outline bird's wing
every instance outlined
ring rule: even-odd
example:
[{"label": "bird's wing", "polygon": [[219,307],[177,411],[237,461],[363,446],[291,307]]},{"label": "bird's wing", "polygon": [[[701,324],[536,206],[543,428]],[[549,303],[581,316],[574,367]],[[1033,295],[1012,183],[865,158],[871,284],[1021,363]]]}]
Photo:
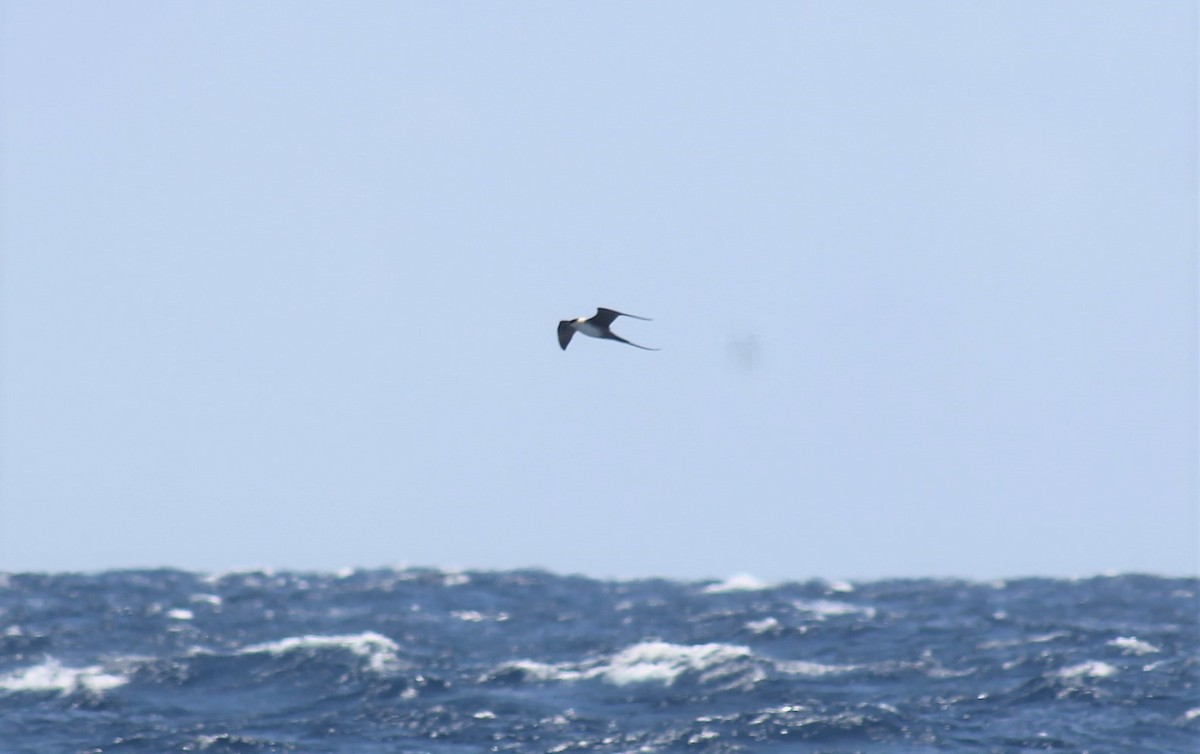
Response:
[{"label": "bird's wing", "polygon": [[605,308],[598,308],[596,314],[589,320],[601,327],[608,326],[619,316],[624,316],[640,320],[651,321],[649,318],[642,317],[635,315],[631,315]]},{"label": "bird's wing", "polygon": [[570,321],[561,321],[558,326],[557,331],[558,341],[562,349],[565,350],[570,342],[575,331],[571,325]]},{"label": "bird's wing", "polygon": [[607,335],[602,337],[615,340],[644,350],[657,351],[661,349],[642,346],[625,339],[609,331]]}]

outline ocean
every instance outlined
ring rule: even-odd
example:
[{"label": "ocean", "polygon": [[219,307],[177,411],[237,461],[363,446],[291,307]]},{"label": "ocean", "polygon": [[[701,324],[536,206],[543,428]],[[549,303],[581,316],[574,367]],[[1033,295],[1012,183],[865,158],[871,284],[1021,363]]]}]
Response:
[{"label": "ocean", "polygon": [[79,752],[335,753],[616,752],[1200,752],[1200,579],[1126,575],[1069,580],[1035,578],[983,583],[957,580],[809,581],[768,585],[743,577],[726,581],[602,580],[533,570],[498,572],[400,568],[319,573],[262,571],[207,574],[170,570],[118,571],[83,574],[0,573],[0,752],[7,754]]}]

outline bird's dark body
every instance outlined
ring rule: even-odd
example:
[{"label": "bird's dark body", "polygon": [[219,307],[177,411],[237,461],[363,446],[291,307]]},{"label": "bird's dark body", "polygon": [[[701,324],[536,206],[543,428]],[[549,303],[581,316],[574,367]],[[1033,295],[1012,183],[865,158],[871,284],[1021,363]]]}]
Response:
[{"label": "bird's dark body", "polygon": [[626,314],[606,308],[598,308],[596,314],[589,318],[579,318],[572,320],[564,320],[559,323],[557,330],[558,338],[561,348],[565,351],[576,331],[592,337],[614,340],[645,350],[658,350],[633,343],[613,333],[610,328],[613,321],[618,317],[622,316],[649,321],[649,318]]}]

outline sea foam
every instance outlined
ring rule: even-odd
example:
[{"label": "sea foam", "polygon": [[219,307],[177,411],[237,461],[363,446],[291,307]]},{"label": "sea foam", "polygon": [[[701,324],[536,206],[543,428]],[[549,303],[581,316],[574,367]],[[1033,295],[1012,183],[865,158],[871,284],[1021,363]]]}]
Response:
[{"label": "sea foam", "polygon": [[313,635],[286,638],[277,641],[251,645],[240,650],[239,654],[254,654],[258,653],[281,654],[298,651],[308,651],[330,649],[344,650],[368,660],[368,665],[373,671],[384,672],[396,669],[401,664],[397,655],[399,647],[395,642],[385,636],[369,630],[360,634],[327,636]]},{"label": "sea foam", "polygon": [[725,663],[751,657],[751,650],[747,647],[716,643],[697,645],[681,645],[658,641],[640,643],[618,652],[601,672],[604,679],[616,685],[650,682],[659,682],[669,685],[675,682],[679,676],[688,671],[710,674]]},{"label": "sea foam", "polygon": [[672,685],[685,673],[697,673],[701,683],[726,681],[755,682],[765,675],[760,668],[747,666],[746,661],[754,659],[748,647],[718,643],[684,645],[658,641],[647,641],[630,646],[607,658],[574,663],[544,663],[528,660],[519,660],[507,663],[499,668],[496,675],[511,670],[519,671],[525,678],[536,682],[596,679],[618,686],[648,684]]},{"label": "sea foam", "polygon": [[1057,673],[1058,677],[1065,679],[1096,678],[1104,678],[1112,676],[1118,673],[1118,669],[1114,666],[1105,662],[1091,660],[1061,669]]},{"label": "sea foam", "polygon": [[65,667],[56,659],[49,659],[42,663],[0,677],[0,691],[15,692],[56,692],[63,695],[68,695],[78,692],[97,694],[125,685],[129,679],[124,676],[108,672],[102,667],[97,665],[77,668]]},{"label": "sea foam", "polygon": [[723,581],[707,585],[702,589],[702,593],[711,594],[740,591],[755,591],[769,589],[769,585],[748,574],[738,574]]},{"label": "sea foam", "polygon": [[1118,648],[1125,654],[1140,655],[1157,653],[1161,651],[1159,648],[1147,642],[1140,640],[1135,637],[1119,637],[1107,642],[1107,646]]},{"label": "sea foam", "polygon": [[859,615],[869,620],[874,618],[877,612],[875,608],[867,606],[860,606],[840,601],[819,599],[810,601],[795,601],[792,606],[799,612],[805,613],[818,620],[825,620],[831,618],[852,615]]}]

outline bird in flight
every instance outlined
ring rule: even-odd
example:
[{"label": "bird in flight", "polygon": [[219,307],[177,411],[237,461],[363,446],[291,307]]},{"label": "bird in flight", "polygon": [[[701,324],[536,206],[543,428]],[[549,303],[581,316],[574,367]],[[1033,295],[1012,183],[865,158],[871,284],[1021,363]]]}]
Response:
[{"label": "bird in flight", "polygon": [[650,322],[649,318],[631,315],[604,308],[598,308],[596,314],[589,318],[580,317],[572,320],[564,320],[559,323],[557,330],[559,344],[564,351],[576,332],[592,337],[615,340],[645,350],[660,350],[656,348],[650,348],[633,343],[613,333],[610,327],[612,322],[619,316],[625,316]]}]

